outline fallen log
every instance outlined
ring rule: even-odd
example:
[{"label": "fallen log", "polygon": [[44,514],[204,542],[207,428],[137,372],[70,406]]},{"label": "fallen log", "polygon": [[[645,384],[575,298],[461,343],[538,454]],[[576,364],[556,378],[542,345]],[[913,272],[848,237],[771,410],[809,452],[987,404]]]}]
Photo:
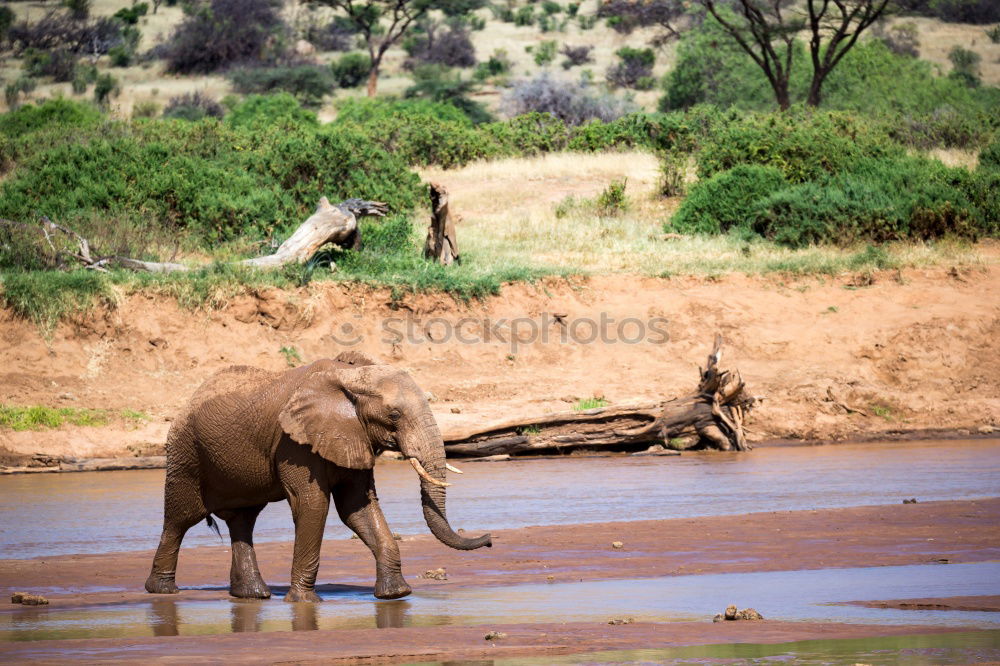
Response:
[{"label": "fallen log", "polygon": [[721,336],[717,337],[705,369],[700,369],[701,378],[696,392],[691,395],[661,402],[625,404],[580,411],[567,411],[528,417],[518,417],[491,424],[454,428],[442,433],[447,455],[478,457],[549,451],[565,451],[577,448],[597,449],[604,448],[630,449],[657,443],[675,448],[709,448],[746,451],[751,448],[745,437],[743,420],[759,399],[749,395],[739,374],[719,370],[718,364],[721,359]]},{"label": "fallen log", "polygon": [[[315,212],[284,242],[272,254],[237,261],[232,264],[261,268],[273,268],[293,263],[304,264],[323,246],[332,243],[345,248],[359,249],[361,241],[357,218],[364,216],[383,216],[389,211],[385,203],[356,199],[348,199],[335,206],[322,196]],[[154,262],[119,256],[93,257],[91,243],[80,234],[43,216],[38,230],[54,256],[55,264],[62,266],[66,258],[74,260],[88,269],[105,271],[112,266],[138,271],[155,272],[180,272],[192,270],[193,266],[172,262]],[[59,249],[54,241],[60,233],[75,247],[71,250]],[[8,220],[0,220],[6,226],[24,229],[28,226]]]}]

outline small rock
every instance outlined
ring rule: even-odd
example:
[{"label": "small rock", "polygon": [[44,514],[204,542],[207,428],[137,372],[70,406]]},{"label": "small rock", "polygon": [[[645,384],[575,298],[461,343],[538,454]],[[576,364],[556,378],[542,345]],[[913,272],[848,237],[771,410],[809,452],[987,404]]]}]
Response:
[{"label": "small rock", "polygon": [[461,413],[461,409],[457,407],[452,407],[450,410],[451,413],[455,414],[459,414]]},{"label": "small rock", "polygon": [[166,340],[162,337],[158,337],[149,340],[149,344],[154,347],[161,348],[167,348],[168,344]]},{"label": "small rock", "polygon": [[40,605],[49,605],[49,600],[41,595],[37,595],[21,592],[14,592],[11,597],[11,603],[33,606]]},{"label": "small rock", "polygon": [[484,640],[489,641],[497,640],[506,638],[507,634],[497,631],[491,631],[484,635]]},{"label": "small rock", "polygon": [[752,608],[748,608],[739,610],[736,605],[730,604],[726,609],[724,613],[716,614],[713,618],[713,622],[745,620],[763,620],[764,618],[759,612]]},{"label": "small rock", "polygon": [[447,580],[447,576],[445,568],[437,568],[439,569],[425,571],[421,577],[425,579],[443,580]]},{"label": "small rock", "polygon": [[545,578],[548,582],[552,582],[555,580],[555,576],[553,575],[549,575]]},{"label": "small rock", "polygon": [[611,543],[612,548],[617,550],[621,550],[624,546],[623,542],[619,541],[615,541]]},{"label": "small rock", "polygon": [[916,498],[911,498],[909,499],[903,499],[902,502],[904,504],[914,504],[918,503]]},{"label": "small rock", "polygon": [[608,625],[621,625],[630,624],[634,622],[634,617],[622,617],[609,620]]},{"label": "small rock", "polygon": [[977,430],[981,434],[989,434],[993,433],[996,429],[991,425],[981,425]]}]

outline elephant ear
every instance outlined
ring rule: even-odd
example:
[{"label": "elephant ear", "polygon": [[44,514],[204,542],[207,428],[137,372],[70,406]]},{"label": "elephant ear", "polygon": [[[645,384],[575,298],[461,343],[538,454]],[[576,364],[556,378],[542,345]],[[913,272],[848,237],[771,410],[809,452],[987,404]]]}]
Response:
[{"label": "elephant ear", "polygon": [[353,469],[371,469],[375,462],[375,454],[356,412],[355,403],[356,397],[346,388],[338,375],[333,372],[317,372],[305,380],[292,395],[279,415],[279,422],[283,430],[296,442],[308,446],[323,458],[341,467]]}]

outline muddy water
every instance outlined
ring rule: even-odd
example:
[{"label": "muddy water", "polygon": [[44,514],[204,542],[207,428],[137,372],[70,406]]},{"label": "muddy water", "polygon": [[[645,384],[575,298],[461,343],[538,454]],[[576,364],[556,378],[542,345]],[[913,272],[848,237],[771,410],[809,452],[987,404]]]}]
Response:
[{"label": "muddy water", "polygon": [[[927,501],[996,496],[1000,487],[1000,440],[969,440],[826,446],[761,448],[750,453],[693,453],[675,457],[609,457],[518,460],[501,463],[461,463],[465,472],[449,490],[448,513],[454,527],[497,530],[536,525],[675,518],[771,511],[828,508],[899,503],[904,497]],[[0,476],[0,558],[22,558],[48,555],[154,549],[161,527],[163,470]],[[391,527],[401,534],[427,533],[419,505],[419,483],[408,464],[390,461],[375,468],[381,504]],[[286,502],[271,504],[260,516],[254,537],[259,542],[292,539],[292,523]],[[199,524],[185,538],[185,546],[218,543],[218,537]],[[350,535],[332,511],[326,534],[330,538],[345,538]]]},{"label": "muddy water", "polygon": [[267,601],[219,600],[187,600],[165,597],[127,604],[114,604],[64,610],[43,607],[25,608],[0,613],[0,641],[16,641],[94,637],[123,637],[210,634],[249,631],[274,631],[448,625],[607,621],[611,617],[631,616],[638,621],[705,621],[734,601],[760,610],[768,619],[782,620],[1000,628],[999,613],[951,611],[909,611],[842,605],[836,602],[924,596],[956,596],[1000,593],[1000,562],[702,575],[573,583],[537,583],[487,588],[452,588],[446,585],[420,589],[404,600],[385,602],[372,599],[370,587],[324,586],[319,590],[326,604],[286,604],[277,597]]}]

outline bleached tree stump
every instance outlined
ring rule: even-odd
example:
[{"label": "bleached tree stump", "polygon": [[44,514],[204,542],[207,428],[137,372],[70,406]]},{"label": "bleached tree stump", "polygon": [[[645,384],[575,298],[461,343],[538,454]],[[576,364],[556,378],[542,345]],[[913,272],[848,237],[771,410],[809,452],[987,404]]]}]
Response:
[{"label": "bleached tree stump", "polygon": [[442,185],[435,183],[430,183],[431,219],[425,244],[424,253],[425,258],[437,261],[444,265],[449,265],[453,263],[460,263],[460,259],[454,223],[449,211],[449,196],[446,188]]}]

